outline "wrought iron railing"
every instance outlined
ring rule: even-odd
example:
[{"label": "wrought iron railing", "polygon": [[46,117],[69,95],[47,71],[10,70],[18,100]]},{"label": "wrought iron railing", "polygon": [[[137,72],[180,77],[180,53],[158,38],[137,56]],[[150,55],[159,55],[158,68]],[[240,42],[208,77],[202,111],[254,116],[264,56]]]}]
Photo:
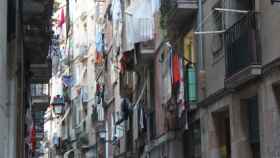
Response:
[{"label": "wrought iron railing", "polygon": [[161,15],[160,23],[161,27],[165,28],[166,27],[170,24],[167,21],[167,20],[170,16],[174,15],[174,14],[178,8],[180,8],[182,9],[188,6],[192,8],[194,6],[198,4],[198,0],[161,0],[161,5],[160,9]]},{"label": "wrought iron railing", "polygon": [[177,5],[179,3],[184,4],[182,3],[193,4],[197,4],[198,2],[198,0],[170,0],[173,1],[177,2]]},{"label": "wrought iron railing", "polygon": [[188,5],[197,4],[198,2],[198,0],[166,0],[170,2],[168,2],[170,6],[171,11],[172,10],[177,9],[179,7],[180,9],[180,6]]},{"label": "wrought iron railing", "polygon": [[243,17],[227,30],[224,37],[225,38],[225,42],[226,64],[226,77],[230,77],[234,74],[249,66],[250,65],[259,64],[259,57],[256,50],[256,23],[255,14],[252,13],[247,15]]},{"label": "wrought iron railing", "polygon": [[154,20],[153,18],[138,18],[136,22],[133,31],[134,31],[133,33],[135,40],[136,43],[141,42],[150,41],[148,40],[153,40],[154,38],[155,27]]},{"label": "wrought iron railing", "polygon": [[197,4],[198,2],[198,0],[162,0],[164,1],[168,1],[169,4],[173,7],[178,7],[178,5],[183,4]]},{"label": "wrought iron railing", "polygon": [[31,95],[35,97],[42,96],[48,96],[48,84],[31,84]]}]

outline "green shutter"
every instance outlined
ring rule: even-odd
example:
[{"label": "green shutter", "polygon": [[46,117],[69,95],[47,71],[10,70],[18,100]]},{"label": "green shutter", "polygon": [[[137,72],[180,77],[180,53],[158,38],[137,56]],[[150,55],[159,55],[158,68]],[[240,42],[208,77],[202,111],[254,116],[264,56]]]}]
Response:
[{"label": "green shutter", "polygon": [[257,96],[250,98],[247,100],[247,104],[248,108],[247,107],[248,113],[249,130],[249,137],[250,143],[254,144],[259,142],[259,120],[258,109]]},{"label": "green shutter", "polygon": [[195,68],[193,67],[189,67],[188,70],[188,83],[187,81],[188,85],[188,100],[191,102],[195,102],[197,99],[196,84],[196,75]]}]

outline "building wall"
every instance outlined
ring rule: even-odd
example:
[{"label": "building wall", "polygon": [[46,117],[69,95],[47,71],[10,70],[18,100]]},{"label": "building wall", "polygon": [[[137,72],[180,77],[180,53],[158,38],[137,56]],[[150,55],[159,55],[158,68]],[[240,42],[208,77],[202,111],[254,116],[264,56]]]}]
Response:
[{"label": "building wall", "polygon": [[[220,89],[224,88],[225,67],[225,63],[224,52],[223,47],[218,34],[205,34],[207,35],[203,35],[204,41],[204,52],[205,60],[204,58],[205,63],[206,79],[206,97],[212,94]],[[209,31],[218,30],[215,26],[213,13],[212,13],[214,6],[219,0],[214,0],[210,1],[205,1],[204,5],[203,6],[204,17],[208,16],[203,26],[204,27],[203,31]],[[214,56],[215,52],[220,55],[218,55]],[[218,52],[215,51],[220,49],[222,49]],[[208,15],[212,14],[212,16]]]},{"label": "building wall", "polygon": [[[259,90],[260,100],[260,127],[261,143],[261,156],[275,158],[280,156],[279,147],[280,146],[279,142],[274,140],[279,140],[280,136],[278,131],[280,127],[279,127],[278,123],[280,119],[279,106],[276,101],[276,98],[272,88],[272,84],[279,81],[280,76],[280,72],[278,68],[274,68],[268,72],[265,73]],[[264,66],[279,58],[280,56],[279,50],[280,48],[279,44],[280,36],[280,32],[277,30],[280,26],[279,14],[280,8],[278,4],[271,5],[270,1],[259,1],[259,8],[260,12],[259,19],[260,35],[262,58],[262,63]]]},{"label": "building wall", "polygon": [[[217,116],[222,113],[226,113],[227,110],[229,115],[230,145],[230,154],[232,158],[252,158],[252,152],[251,145],[249,142],[249,125],[248,121],[246,105],[244,102],[244,100],[253,96],[258,95],[259,87],[257,83],[250,86],[231,94],[229,94],[214,102],[205,108],[201,109],[200,112],[202,132],[201,134],[202,138],[202,158],[218,158],[222,157],[224,141],[222,137],[221,128],[225,128],[221,121],[223,119]],[[262,143],[266,144],[262,141],[262,133],[261,136],[261,145]],[[261,107],[259,101],[259,108]]]},{"label": "building wall", "polygon": [[264,65],[269,63],[275,59],[280,57],[279,48],[280,33],[279,31],[280,23],[280,19],[279,15],[280,9],[279,5],[271,5],[271,1],[267,1],[259,0],[259,4],[260,12],[258,15],[259,19],[260,34],[262,51],[262,64]]},{"label": "building wall", "polygon": [[220,156],[220,148],[218,139],[219,137],[219,132],[220,131],[215,128],[215,120],[213,116],[213,113],[219,111],[228,109],[228,108],[231,103],[231,98],[230,96],[228,97],[222,98],[211,104],[204,109],[204,108],[200,110],[200,116],[202,132],[201,134],[202,148],[202,157],[205,158],[219,158]]},{"label": "building wall", "polygon": [[263,158],[268,157],[275,158],[280,156],[280,154],[279,150],[280,144],[278,140],[280,139],[279,128],[280,130],[279,122],[280,118],[279,105],[276,100],[276,93],[275,95],[272,88],[272,84],[280,81],[280,73],[279,69],[276,68],[276,69],[269,73],[264,78],[259,90],[259,95],[261,96],[260,101],[260,106],[261,104],[260,111],[260,127],[261,131],[260,132],[262,145],[261,143],[261,155]]},{"label": "building wall", "polygon": [[[251,145],[249,142],[249,131],[248,112],[244,100],[251,97],[257,95],[258,97],[259,86],[259,82],[256,82],[256,83],[241,90],[234,94],[232,94],[232,100],[230,106],[230,116],[231,138],[231,152],[232,157],[249,158],[253,157],[252,152]],[[255,108],[260,108],[260,102],[258,102],[258,107]]]},{"label": "building wall", "polygon": [[167,132],[165,126],[165,114],[164,107],[162,99],[162,78],[161,69],[161,65],[159,61],[160,59],[161,53],[158,53],[154,61],[154,65],[155,71],[154,81],[151,82],[154,82],[155,96],[154,94],[155,100],[154,98],[155,102],[156,122],[156,137],[160,137],[162,135],[166,132]]},{"label": "building wall", "polygon": [[[1,99],[0,108],[0,125],[2,129],[0,137],[0,155],[6,158],[11,158],[15,157],[16,152],[15,151],[15,116],[16,118],[15,111],[15,99],[14,101],[15,95],[15,79],[12,75],[8,79],[8,73],[11,73],[14,69],[8,67],[7,58],[8,60],[7,26],[7,0],[0,0],[0,56],[0,70],[1,74],[0,77],[0,101]],[[12,59],[15,59],[15,56],[11,56]]]},{"label": "building wall", "polygon": [[[279,70],[276,68],[271,72],[263,74],[263,79],[259,80],[255,80],[250,84],[243,85],[232,93],[218,99],[209,104],[204,107],[200,108],[200,116],[202,131],[201,135],[202,139],[202,158],[217,158],[222,157],[220,152],[219,139],[220,135],[215,126],[214,113],[228,108],[230,121],[231,157],[234,158],[248,158],[252,157],[252,149],[249,141],[247,112],[243,100],[252,96],[257,95],[258,97],[260,128],[260,143],[261,157],[279,157],[279,142],[274,140],[279,140],[279,127],[276,122],[279,122],[279,106],[276,101],[272,88],[272,84],[279,81]],[[257,15],[259,24],[258,27],[260,30],[259,35],[260,41],[259,45],[261,49],[262,64],[265,65],[280,57],[279,56],[279,31],[276,29],[279,28],[279,18],[276,13],[279,13],[279,6],[272,6],[270,1],[260,1],[256,0],[256,10],[260,11]],[[206,92],[208,96],[220,89],[224,87],[225,66],[224,53],[222,49],[221,58],[215,62],[215,58],[213,58],[212,48],[219,44],[214,40],[214,35],[205,35],[205,58],[206,80]],[[204,4],[204,16],[209,15],[213,6],[217,1],[206,1]],[[213,26],[213,17],[210,16],[204,26],[204,31],[215,30]],[[229,14],[225,14],[227,27],[231,25],[237,17]],[[226,8],[234,8],[238,7],[234,1],[227,1]]]}]

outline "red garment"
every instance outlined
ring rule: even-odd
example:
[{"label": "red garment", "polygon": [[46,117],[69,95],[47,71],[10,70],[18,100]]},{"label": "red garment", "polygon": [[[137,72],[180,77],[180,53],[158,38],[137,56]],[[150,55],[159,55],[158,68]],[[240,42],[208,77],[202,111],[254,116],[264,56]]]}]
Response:
[{"label": "red garment", "polygon": [[59,27],[63,27],[62,26],[65,22],[64,8],[62,8],[61,11],[60,17],[58,25]]},{"label": "red garment", "polygon": [[98,64],[102,64],[103,55],[99,53],[96,53],[96,59],[95,63]]},{"label": "red garment", "polygon": [[121,65],[120,63],[121,67],[121,72],[123,72],[127,69],[127,65],[129,58],[128,53],[123,53],[121,58],[120,61]]},{"label": "red garment", "polygon": [[36,132],[34,124],[31,131],[31,142],[32,148],[32,152],[35,152],[36,144]]},{"label": "red garment", "polygon": [[180,73],[180,60],[178,55],[176,54],[178,53],[174,53],[172,60],[172,77],[173,81],[172,85],[174,86],[176,83],[180,83],[181,76]]},{"label": "red garment", "polygon": [[99,83],[96,85],[96,92],[100,92],[101,91],[101,87]]}]

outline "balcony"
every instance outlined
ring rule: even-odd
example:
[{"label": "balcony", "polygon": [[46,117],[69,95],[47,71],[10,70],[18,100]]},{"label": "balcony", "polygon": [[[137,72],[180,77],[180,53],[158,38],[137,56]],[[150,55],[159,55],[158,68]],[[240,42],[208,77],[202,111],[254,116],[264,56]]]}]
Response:
[{"label": "balcony", "polygon": [[[30,83],[48,83],[51,76],[50,62],[47,59],[48,53],[51,34],[51,22],[53,1],[45,1],[47,2],[42,1],[26,0],[22,5],[22,20],[20,28],[22,24],[23,40],[23,46],[24,58],[25,62],[30,64],[29,70],[32,75],[30,78]],[[10,4],[14,5],[17,3],[12,3]]]},{"label": "balcony", "polygon": [[98,121],[98,113],[95,107],[93,111],[91,114],[91,119],[92,123],[94,123]]},{"label": "balcony", "polygon": [[146,64],[151,62],[155,54],[156,48],[156,41],[155,43],[156,28],[154,22],[154,18],[140,18],[142,19],[138,19],[135,24],[136,26],[134,31],[133,29],[133,32],[135,39],[134,43],[136,43],[137,55],[138,56],[140,61],[139,60],[138,64]]},{"label": "balcony", "polygon": [[181,30],[185,28],[187,26],[191,26],[191,24],[192,24],[198,9],[198,1],[196,0],[164,0],[164,2],[162,4],[161,12],[163,17],[166,18],[164,23],[169,25],[166,25],[167,29],[173,32],[175,31],[173,30]]},{"label": "balcony", "polygon": [[151,40],[144,42],[140,43],[140,51],[141,59],[140,59],[142,64],[148,64],[152,62],[154,58],[156,50],[155,40]]},{"label": "balcony", "polygon": [[89,137],[88,139],[89,135],[89,134],[84,132],[80,134],[77,138],[77,142],[78,146],[82,146],[90,144],[89,143]]},{"label": "balcony", "polygon": [[86,130],[86,122],[84,121],[82,121],[79,126],[78,125],[75,129],[75,133],[77,140],[77,142],[79,146],[86,145],[90,142],[89,141],[88,137],[89,135]]},{"label": "balcony", "polygon": [[248,14],[242,18],[226,31],[225,36],[225,42],[226,74],[226,78],[225,83],[227,87],[235,88],[236,87],[247,82],[248,81],[255,78],[261,74],[260,58],[257,52],[256,26],[255,14]]},{"label": "balcony", "polygon": [[47,108],[49,104],[48,88],[48,84],[31,84],[31,102],[33,111],[45,111]]},{"label": "balcony", "polygon": [[[41,63],[37,64],[31,64],[30,67],[30,71],[32,75],[30,79],[33,84],[46,83],[48,83],[51,76],[51,65],[46,63],[43,64]],[[37,58],[33,59],[36,60],[36,59]]]}]

